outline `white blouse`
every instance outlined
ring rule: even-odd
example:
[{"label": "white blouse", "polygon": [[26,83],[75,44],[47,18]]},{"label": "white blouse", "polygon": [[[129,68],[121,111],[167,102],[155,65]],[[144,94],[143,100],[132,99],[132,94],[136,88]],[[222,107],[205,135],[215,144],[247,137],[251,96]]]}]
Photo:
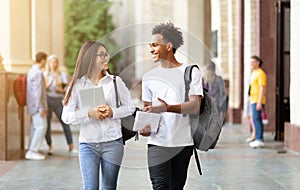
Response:
[{"label": "white blouse", "polygon": [[[79,142],[94,143],[101,142],[105,142],[115,140],[122,137],[120,119],[127,116],[131,114],[135,111],[135,107],[133,103],[128,89],[125,84],[120,77],[116,76],[116,82],[118,91],[119,99],[122,105],[118,108],[116,108],[116,98],[114,86],[113,81],[113,75],[109,75],[107,72],[107,75],[100,80],[97,85],[91,82],[88,78],[84,76],[76,81],[73,87],[72,92],[67,105],[64,106],[63,111],[61,118],[67,124],[78,125],[79,123],[80,127]],[[80,106],[78,94],[80,89],[85,88],[95,87],[96,86],[101,86],[103,87],[106,104],[112,108],[113,116],[112,118],[107,118],[101,121],[88,117],[88,110],[92,108],[79,109]]]}]

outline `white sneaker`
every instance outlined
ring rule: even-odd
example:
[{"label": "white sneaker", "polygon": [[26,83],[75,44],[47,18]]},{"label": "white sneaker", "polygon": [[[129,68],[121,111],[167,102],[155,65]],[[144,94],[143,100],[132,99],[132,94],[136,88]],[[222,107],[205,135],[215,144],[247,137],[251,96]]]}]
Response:
[{"label": "white sneaker", "polygon": [[26,159],[31,160],[44,160],[45,158],[45,156],[44,155],[37,152],[31,151],[27,151],[26,155],[25,156]]},{"label": "white sneaker", "polygon": [[262,141],[256,140],[250,143],[249,144],[250,147],[255,148],[261,148],[265,145],[264,144]]},{"label": "white sneaker", "polygon": [[69,156],[77,156],[78,155],[78,151],[74,148],[73,149],[69,151]]}]

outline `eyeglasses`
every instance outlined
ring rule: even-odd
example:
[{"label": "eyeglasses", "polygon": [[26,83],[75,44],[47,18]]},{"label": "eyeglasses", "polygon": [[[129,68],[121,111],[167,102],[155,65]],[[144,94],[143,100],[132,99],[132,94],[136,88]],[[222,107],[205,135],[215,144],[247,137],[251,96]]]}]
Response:
[{"label": "eyeglasses", "polygon": [[108,53],[99,53],[101,54],[97,54],[94,56],[98,56],[102,59],[109,58],[110,56],[110,54]]}]

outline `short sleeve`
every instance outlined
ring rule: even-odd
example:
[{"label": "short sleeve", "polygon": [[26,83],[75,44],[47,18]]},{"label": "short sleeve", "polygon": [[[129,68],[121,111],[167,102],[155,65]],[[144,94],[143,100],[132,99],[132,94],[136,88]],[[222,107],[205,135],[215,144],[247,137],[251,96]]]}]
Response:
[{"label": "short sleeve", "polygon": [[152,94],[149,88],[148,87],[148,83],[147,81],[143,79],[142,84],[142,101],[148,102],[152,102]]},{"label": "short sleeve", "polygon": [[260,78],[259,76],[259,80],[258,83],[259,81],[259,86],[266,86],[267,80],[266,74],[263,72],[262,71],[260,75],[262,76]]},{"label": "short sleeve", "polygon": [[199,69],[194,68],[193,70],[192,68],[192,82],[191,80],[189,95],[198,95],[203,96],[203,92],[202,79],[201,74]]},{"label": "short sleeve", "polygon": [[68,79],[66,78],[68,78],[66,73],[65,72],[61,72],[61,82],[64,83],[68,83]]}]

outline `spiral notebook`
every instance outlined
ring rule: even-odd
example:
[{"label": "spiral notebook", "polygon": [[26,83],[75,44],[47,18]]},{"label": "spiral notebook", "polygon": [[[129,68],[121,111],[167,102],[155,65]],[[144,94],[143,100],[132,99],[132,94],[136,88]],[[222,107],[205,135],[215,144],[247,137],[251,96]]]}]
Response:
[{"label": "spiral notebook", "polygon": [[135,120],[133,128],[133,131],[139,131],[145,127],[146,125],[150,124],[152,133],[153,132],[157,132],[158,129],[161,116],[160,114],[156,113],[150,113],[141,111],[137,111],[136,113]]},{"label": "spiral notebook", "polygon": [[101,87],[97,86],[98,87],[84,88],[79,90],[79,104],[80,109],[85,108],[93,108],[97,106],[106,104],[105,101],[104,93],[102,85]]}]

